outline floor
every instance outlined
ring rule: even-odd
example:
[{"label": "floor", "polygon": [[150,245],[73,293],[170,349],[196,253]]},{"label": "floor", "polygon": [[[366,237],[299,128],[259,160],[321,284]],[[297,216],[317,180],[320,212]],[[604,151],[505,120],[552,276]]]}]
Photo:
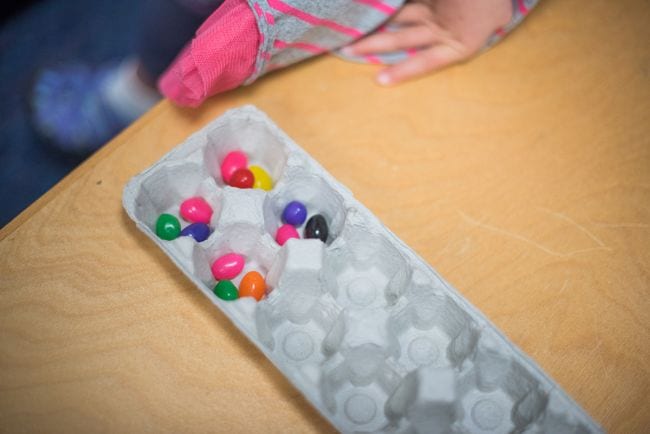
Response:
[{"label": "floor", "polygon": [[65,155],[53,149],[33,131],[30,125],[29,108],[29,95],[34,78],[41,69],[71,62],[89,62],[96,64],[118,60],[129,54],[132,50],[139,10],[136,2],[125,0],[101,0],[90,2],[83,0],[43,0],[34,3],[10,18],[0,28],[0,124],[0,228],[6,224],[81,162],[85,157]]}]

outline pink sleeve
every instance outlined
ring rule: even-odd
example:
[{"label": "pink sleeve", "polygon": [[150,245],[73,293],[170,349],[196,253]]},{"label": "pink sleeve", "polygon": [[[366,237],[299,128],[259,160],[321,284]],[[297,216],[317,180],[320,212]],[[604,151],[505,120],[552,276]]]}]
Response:
[{"label": "pink sleeve", "polygon": [[253,74],[260,41],[259,29],[252,11],[245,0],[226,0],[202,25],[197,31],[196,36],[184,49],[159,79],[158,86],[162,93],[177,104],[183,106],[197,107],[208,97],[234,88],[244,83],[247,78]]}]

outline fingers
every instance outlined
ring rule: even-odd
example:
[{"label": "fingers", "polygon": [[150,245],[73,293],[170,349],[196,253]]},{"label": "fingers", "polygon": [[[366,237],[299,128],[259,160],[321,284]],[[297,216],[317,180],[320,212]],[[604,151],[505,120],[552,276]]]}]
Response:
[{"label": "fingers", "polygon": [[399,63],[385,69],[380,72],[377,77],[378,84],[389,85],[398,83],[432,71],[437,70],[462,60],[466,57],[465,53],[456,47],[444,44],[438,44],[421,51],[414,56]]},{"label": "fingers", "polygon": [[[480,48],[489,35],[484,37],[480,31],[474,29],[474,23],[460,20],[458,16],[438,9],[432,0],[413,0],[396,13],[388,22],[389,31],[378,32],[358,41],[344,49],[344,54],[355,56],[360,55],[379,54],[392,52],[418,50],[414,56],[381,71],[376,78],[381,85],[391,85],[440,69],[468,58]],[[394,25],[395,31],[390,30],[390,25]],[[457,8],[455,3],[449,1]]]},{"label": "fingers", "polygon": [[382,32],[371,35],[351,45],[345,49],[345,53],[351,55],[358,55],[384,53],[405,49],[413,48],[432,45],[441,39],[441,35],[436,35],[432,29],[426,26],[411,26],[392,32]]}]

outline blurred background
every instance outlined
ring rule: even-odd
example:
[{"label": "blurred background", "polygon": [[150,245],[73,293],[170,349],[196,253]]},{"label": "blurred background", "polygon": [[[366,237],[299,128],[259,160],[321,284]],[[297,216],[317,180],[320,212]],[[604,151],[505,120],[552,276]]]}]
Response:
[{"label": "blurred background", "polygon": [[96,64],[119,61],[133,51],[141,2],[126,0],[5,0],[0,3],[0,183],[0,227],[4,226],[20,212],[45,192],[87,157],[62,153],[44,140],[36,133],[30,121],[30,95],[35,78],[42,69],[73,62]]}]

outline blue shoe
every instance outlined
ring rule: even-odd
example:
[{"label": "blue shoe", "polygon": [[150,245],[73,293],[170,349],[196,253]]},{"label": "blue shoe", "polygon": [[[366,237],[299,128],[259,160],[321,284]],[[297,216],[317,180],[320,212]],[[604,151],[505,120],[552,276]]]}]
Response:
[{"label": "blue shoe", "polygon": [[92,69],[83,65],[72,65],[54,70],[45,70],[37,77],[31,100],[33,123],[38,132],[51,142],[58,149],[69,153],[86,154],[99,148],[130,123],[131,119],[123,119],[111,107],[106,99],[104,89],[109,78],[116,68],[115,66]]}]

